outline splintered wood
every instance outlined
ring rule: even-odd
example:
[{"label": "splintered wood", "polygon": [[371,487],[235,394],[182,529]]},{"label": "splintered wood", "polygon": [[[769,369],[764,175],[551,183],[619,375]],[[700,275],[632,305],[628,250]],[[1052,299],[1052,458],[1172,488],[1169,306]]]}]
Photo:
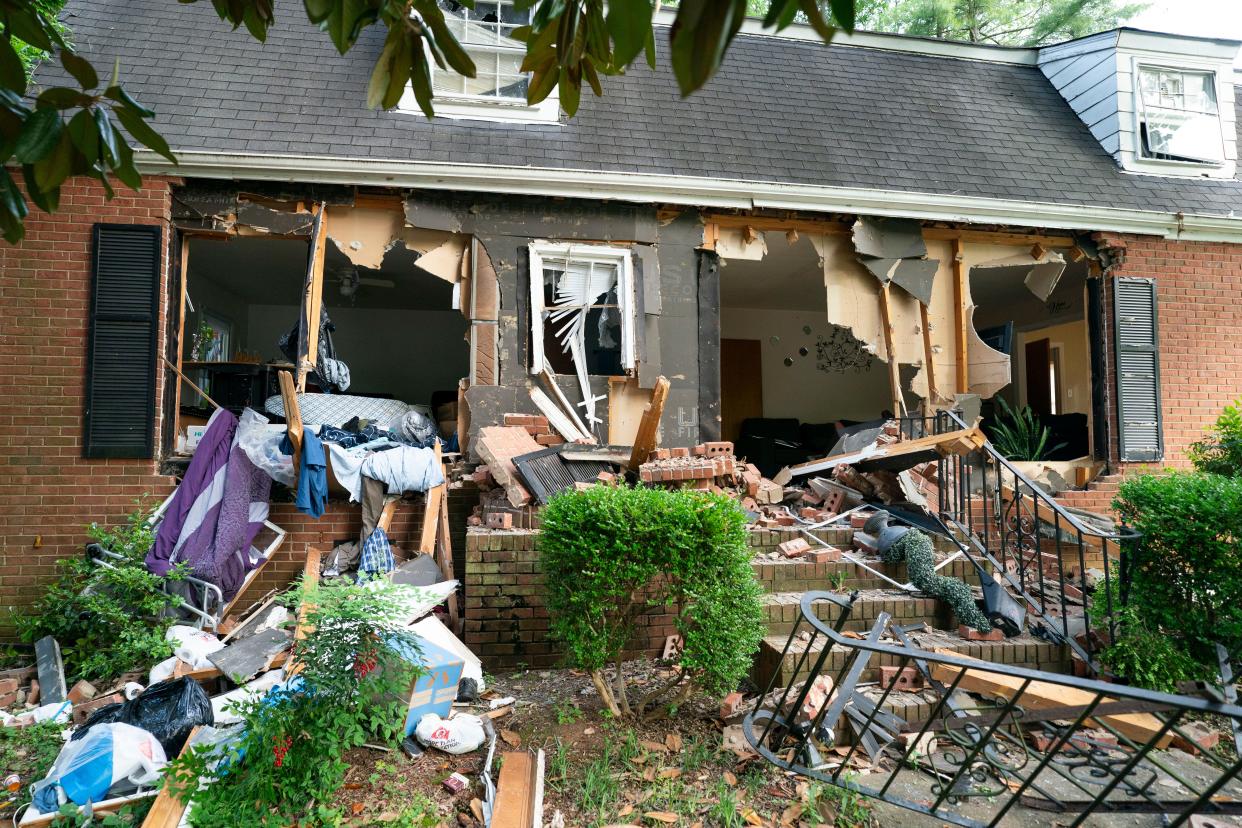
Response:
[{"label": "splintered wood", "polygon": [[670,386],[669,381],[661,375],[657,380],[648,404],[641,418],[628,466],[632,470],[637,470],[640,465],[645,462],[659,444],[658,430]]},{"label": "splintered wood", "polygon": [[842,466],[849,466],[888,460],[894,458],[908,458],[911,466],[944,456],[967,454],[980,448],[987,443],[986,436],[977,424],[969,428],[943,434],[873,446],[856,452],[834,456],[789,467],[793,477],[820,472]]}]

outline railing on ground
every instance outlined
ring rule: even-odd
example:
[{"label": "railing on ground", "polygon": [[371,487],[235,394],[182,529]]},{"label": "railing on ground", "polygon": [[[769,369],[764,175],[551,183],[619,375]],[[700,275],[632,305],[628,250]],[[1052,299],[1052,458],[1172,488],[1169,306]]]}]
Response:
[{"label": "railing on ground", "polygon": [[[787,770],[961,826],[995,826],[1018,805],[1068,814],[1057,823],[1076,827],[1101,812],[1145,812],[1164,815],[1168,826],[1184,825],[1192,814],[1242,814],[1242,759],[1205,750],[1194,756],[1169,746],[1175,742],[1193,746],[1197,734],[1185,726],[1193,719],[1213,714],[1231,723],[1242,721],[1242,707],[1206,698],[1171,695],[919,649],[883,612],[864,641],[841,634],[856,597],[813,591],[802,598],[801,614],[781,657],[798,657],[786,686],[775,689],[776,674],[742,725],[748,742],[765,759]],[[896,657],[899,670],[914,666],[925,685],[914,705],[896,703],[911,696],[893,680],[884,691],[862,685],[860,680],[873,656]],[[849,653],[828,688],[821,677],[831,652],[838,647]],[[814,605],[825,600],[842,608],[833,627],[818,619]],[[866,775],[855,775],[856,758],[865,757]],[[975,702],[959,691],[979,692],[987,701]]]}]

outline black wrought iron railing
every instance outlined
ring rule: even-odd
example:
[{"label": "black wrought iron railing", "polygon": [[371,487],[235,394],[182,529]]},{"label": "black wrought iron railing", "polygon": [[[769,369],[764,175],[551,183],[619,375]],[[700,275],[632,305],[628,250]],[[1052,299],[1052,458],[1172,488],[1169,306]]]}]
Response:
[{"label": "black wrought iron railing", "polygon": [[[1215,716],[1230,724],[1242,722],[1242,708],[1219,699],[1171,695],[920,649],[882,612],[865,640],[841,635],[857,596],[814,591],[802,597],[800,617],[781,657],[796,662],[784,687],[776,687],[776,673],[742,728],[750,744],[762,757],[786,770],[962,826],[994,826],[1018,806],[1063,812],[1056,824],[1079,826],[1095,813],[1144,812],[1164,815],[1165,825],[1182,826],[1193,815],[1242,814],[1242,757],[1202,749],[1192,756],[1200,734],[1188,726],[1192,719]],[[872,660],[896,661],[899,670],[916,669],[920,681],[890,682],[885,689],[862,681]],[[814,605],[827,601],[840,607],[834,627],[821,621]],[[847,652],[838,670],[824,677],[831,653]],[[855,774],[859,764],[866,765],[866,775]]]},{"label": "black wrought iron railing", "polygon": [[[1032,626],[1040,636],[1068,645],[1092,675],[1101,669],[1096,656],[1116,633],[1114,597],[1125,592],[1124,563],[1130,558],[1129,549],[1141,536],[1127,527],[1102,528],[1073,513],[1027,477],[1022,470],[988,443],[968,454],[950,454],[937,461],[936,486],[929,499],[939,519],[946,525],[962,553],[987,564],[1029,608]],[[904,437],[916,437],[947,433],[970,428],[957,412],[943,411],[930,418],[907,417],[899,422]],[[1094,613],[1089,610],[1093,601],[1098,603]]]}]

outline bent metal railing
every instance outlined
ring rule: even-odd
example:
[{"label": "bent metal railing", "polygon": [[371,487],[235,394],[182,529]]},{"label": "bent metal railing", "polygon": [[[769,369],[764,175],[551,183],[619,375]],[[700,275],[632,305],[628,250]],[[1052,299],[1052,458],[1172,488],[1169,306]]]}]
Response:
[{"label": "bent metal railing", "polygon": [[[1033,615],[1032,630],[1049,641],[1068,645],[1091,675],[1101,672],[1096,656],[1116,634],[1114,595],[1125,601],[1128,583],[1124,567],[1132,557],[1128,550],[1141,539],[1137,532],[1121,525],[1109,532],[1081,519],[1036,484],[989,442],[968,455],[951,455],[938,460],[937,486],[930,503],[964,553],[987,561],[1014,594],[1024,601]],[[904,418],[899,425],[906,436],[947,433],[969,427],[956,411],[942,411],[930,418]],[[1096,612],[1106,629],[1095,629],[1088,608],[1093,596],[1104,604]]]},{"label": "bent metal railing", "polygon": [[[790,678],[777,690],[777,670],[753,712],[744,717],[743,729],[748,742],[764,759],[786,770],[962,826],[995,826],[1016,806],[1063,812],[1058,824],[1077,826],[1099,812],[1146,812],[1163,814],[1169,826],[1184,825],[1192,814],[1242,814],[1242,758],[1202,750],[1196,757],[1171,745],[1193,745],[1197,734],[1185,725],[1210,713],[1231,722],[1242,721],[1242,707],[1207,698],[1171,695],[920,649],[882,612],[865,640],[841,634],[857,596],[815,591],[803,596],[800,616],[781,657]],[[885,690],[862,682],[873,659],[916,669],[925,687],[912,691],[910,682],[891,681]],[[827,600],[841,608],[832,627],[819,619],[814,604]],[[846,652],[828,687],[822,677],[832,652]],[[865,760],[866,775],[856,774],[857,760]]]}]

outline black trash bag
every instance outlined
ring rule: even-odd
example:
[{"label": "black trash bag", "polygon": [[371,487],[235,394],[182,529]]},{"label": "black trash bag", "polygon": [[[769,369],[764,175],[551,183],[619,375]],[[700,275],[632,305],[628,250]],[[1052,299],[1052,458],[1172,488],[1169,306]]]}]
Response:
[{"label": "black trash bag", "polygon": [[170,759],[179,755],[191,729],[197,725],[214,725],[214,715],[209,696],[191,676],[164,681],[148,687],[134,699],[100,708],[71,737],[75,740],[84,735],[93,725],[103,723],[126,723],[152,733],[162,746]]}]

